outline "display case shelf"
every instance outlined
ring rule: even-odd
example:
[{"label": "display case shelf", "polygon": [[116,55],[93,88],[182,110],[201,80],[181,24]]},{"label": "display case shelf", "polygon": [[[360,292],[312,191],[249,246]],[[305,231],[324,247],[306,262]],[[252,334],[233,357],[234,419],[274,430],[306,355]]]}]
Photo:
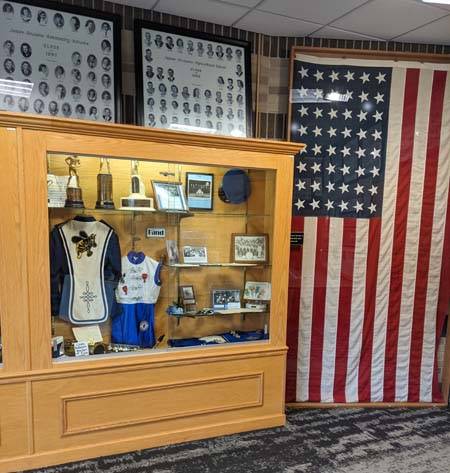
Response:
[{"label": "display case shelf", "polygon": [[85,207],[84,208],[64,207],[48,207],[49,212],[62,213],[67,213],[65,212],[80,214],[85,214],[98,213],[108,215],[128,215],[132,216],[149,215],[163,215],[176,216],[180,218],[193,217],[195,213],[183,211],[177,211],[151,210],[147,211],[137,210],[113,209],[101,209]]}]

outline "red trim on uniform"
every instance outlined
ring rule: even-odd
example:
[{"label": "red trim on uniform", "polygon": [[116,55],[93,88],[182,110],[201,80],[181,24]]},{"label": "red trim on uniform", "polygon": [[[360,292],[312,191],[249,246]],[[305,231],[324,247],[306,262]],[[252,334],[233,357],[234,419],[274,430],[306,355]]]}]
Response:
[{"label": "red trim on uniform", "polygon": [[334,389],[334,402],[342,403],[346,402],[345,392],[346,384],[350,329],[353,281],[354,262],[356,233],[356,219],[344,219],[341,267],[339,300],[338,305],[338,313],[336,343],[335,368]]},{"label": "red trim on uniform", "polygon": [[[286,402],[296,402],[296,396],[298,353],[299,315],[300,303],[301,277],[303,245],[299,246],[291,247],[289,269],[288,307],[287,324],[287,347],[288,345],[286,376]],[[291,232],[304,232],[304,217],[292,216]]]},{"label": "red trim on uniform", "polygon": [[423,341],[426,303],[433,226],[437,178],[438,170],[442,121],[445,90],[447,71],[434,71],[429,120],[423,195],[418,252],[413,315],[410,356],[408,398],[408,402],[418,402],[420,397],[420,380],[422,361]]},{"label": "red trim on uniform", "polygon": [[[387,323],[385,357],[384,380],[384,402],[395,402],[395,391],[400,313],[404,265],[405,248],[412,164],[414,144],[415,123],[420,73],[420,69],[408,69],[406,73],[403,112],[398,179],[392,255]],[[363,347],[363,351],[369,347]],[[364,365],[360,366],[364,369]]]},{"label": "red trim on uniform", "polygon": [[321,402],[321,388],[322,366],[324,336],[325,314],[327,275],[330,219],[327,217],[317,219],[317,235],[315,261],[315,267],[312,316],[311,339],[310,359],[309,382],[309,401],[314,402]]}]

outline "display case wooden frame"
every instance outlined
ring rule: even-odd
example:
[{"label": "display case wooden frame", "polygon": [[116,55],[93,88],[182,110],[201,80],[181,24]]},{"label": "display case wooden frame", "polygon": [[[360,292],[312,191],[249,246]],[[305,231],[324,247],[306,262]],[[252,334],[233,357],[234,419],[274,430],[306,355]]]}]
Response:
[{"label": "display case wooden frame", "polygon": [[[0,113],[0,142],[2,161],[0,211],[2,215],[0,265],[0,304],[4,364],[0,370],[1,431],[0,454],[0,471],[14,471],[201,438],[281,425],[285,423],[284,398],[286,347],[286,317],[288,284],[289,232],[284,231],[290,222],[293,157],[302,145],[267,141],[190,134],[121,125],[109,125],[70,120]],[[61,363],[53,363],[50,347],[51,331],[49,286],[48,211],[47,206],[46,155],[55,152],[190,164],[202,164],[268,170],[274,173],[272,256],[272,306],[269,341],[205,348],[192,348]]]}]

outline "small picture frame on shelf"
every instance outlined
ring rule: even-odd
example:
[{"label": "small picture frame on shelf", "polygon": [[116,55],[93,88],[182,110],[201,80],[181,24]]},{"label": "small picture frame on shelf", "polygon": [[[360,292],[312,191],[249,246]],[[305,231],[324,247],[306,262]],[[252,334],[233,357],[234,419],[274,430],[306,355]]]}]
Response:
[{"label": "small picture frame on shelf", "polygon": [[184,213],[189,211],[189,210],[184,193],[182,183],[178,182],[169,182],[152,180],[154,195],[158,210],[163,211]]},{"label": "small picture frame on shelf", "polygon": [[213,309],[241,309],[241,291],[238,289],[233,289],[226,288],[222,289],[212,289],[212,305]]},{"label": "small picture frame on shelf", "polygon": [[205,264],[208,262],[207,253],[207,248],[198,246],[183,246],[183,262],[193,264]]},{"label": "small picture frame on shelf", "polygon": [[258,301],[271,301],[271,282],[266,282],[246,281],[245,286],[244,292],[243,299],[247,300]]},{"label": "small picture frame on shelf", "polygon": [[194,289],[192,285],[184,285],[179,287],[179,291],[180,299],[183,305],[192,305],[196,304],[195,294]]},{"label": "small picture frame on shelf", "polygon": [[235,263],[267,263],[269,260],[268,250],[269,252],[269,239],[268,234],[232,234],[232,261]]},{"label": "small picture frame on shelf", "polygon": [[166,248],[168,260],[168,264],[170,265],[174,265],[179,263],[179,253],[177,243],[175,240],[166,240]]},{"label": "small picture frame on shelf", "polygon": [[189,209],[194,210],[213,210],[213,199],[214,175],[205,173],[196,173],[186,172],[186,192]]}]

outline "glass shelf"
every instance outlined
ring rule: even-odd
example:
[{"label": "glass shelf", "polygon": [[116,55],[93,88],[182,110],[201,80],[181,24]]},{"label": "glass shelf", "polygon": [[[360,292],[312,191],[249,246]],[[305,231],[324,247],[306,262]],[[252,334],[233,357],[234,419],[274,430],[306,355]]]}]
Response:
[{"label": "glass shelf", "polygon": [[171,269],[181,269],[204,268],[248,268],[265,267],[269,267],[272,265],[260,263],[203,263],[201,264],[181,263],[177,264],[165,265],[165,266]]},{"label": "glass shelf", "polygon": [[211,314],[199,314],[195,312],[192,313],[186,312],[182,314],[170,314],[169,317],[173,317],[175,320],[176,318],[178,323],[179,319],[186,318],[196,318],[205,319],[217,317],[230,316],[236,316],[234,315],[244,316],[257,314],[259,315],[263,314],[267,315],[268,314],[267,310],[259,309],[250,309],[244,308],[242,309],[229,309],[217,310]]}]

